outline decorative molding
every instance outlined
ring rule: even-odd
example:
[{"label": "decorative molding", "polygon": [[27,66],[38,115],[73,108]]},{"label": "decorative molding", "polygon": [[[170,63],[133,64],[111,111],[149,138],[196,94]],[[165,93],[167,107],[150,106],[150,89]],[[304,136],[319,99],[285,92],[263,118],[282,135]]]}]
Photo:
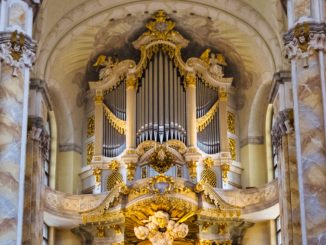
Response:
[{"label": "decorative molding", "polygon": [[197,132],[199,132],[203,131],[206,127],[207,126],[213,121],[215,115],[218,109],[219,104],[219,100],[217,100],[209,110],[206,114],[201,117],[196,119],[196,124]]},{"label": "decorative molding", "polygon": [[46,102],[49,110],[52,110],[53,106],[50,96],[48,88],[46,81],[39,79],[32,78],[30,81],[30,90],[42,91],[41,92],[42,94],[44,99]]},{"label": "decorative molding", "polygon": [[269,103],[272,103],[275,98],[276,95],[278,91],[278,88],[280,84],[284,84],[286,82],[291,82],[291,72],[289,71],[278,71],[280,72],[276,72],[273,77],[273,81],[270,94],[269,95]]},{"label": "decorative molding", "polygon": [[[153,55],[160,50],[164,52],[173,60],[181,75],[186,77],[186,86],[196,86],[196,77],[200,77],[206,85],[216,89],[221,87],[221,91],[225,91],[224,96],[227,90],[231,85],[233,78],[225,78],[222,69],[221,65],[226,65],[224,58],[221,54],[211,54],[211,58],[207,57],[209,52],[204,53],[206,58],[190,58],[183,62],[181,55],[181,49],[187,46],[189,41],[183,38],[181,34],[174,29],[175,23],[171,21],[164,11],[159,11],[154,14],[152,19],[146,26],[148,31],[144,32],[138,39],[133,42],[133,46],[141,52],[141,56],[139,64],[132,60],[124,60],[120,62],[113,62],[111,58],[100,54],[94,66],[101,66],[100,72],[100,80],[89,82],[90,89],[100,89],[104,91],[108,91],[112,90],[124,79],[129,76],[135,76],[136,79],[141,76],[149,61]],[[134,85],[135,79],[130,84]],[[102,74],[107,74],[107,76],[101,75]],[[227,98],[222,96],[221,99]]]},{"label": "decorative molding", "polygon": [[16,31],[12,32],[0,32],[0,59],[9,65],[13,67],[13,71],[12,75],[17,77],[17,69],[22,70],[26,67],[31,68],[35,60],[36,42],[34,41],[28,36],[22,33],[19,33]]},{"label": "decorative molding", "polygon": [[303,22],[305,23],[300,23],[286,33],[283,37],[285,45],[286,58],[291,59],[297,58],[301,59],[302,58],[306,58],[310,55],[314,53],[314,51],[319,50],[326,51],[326,23]]},{"label": "decorative molding", "polygon": [[277,153],[280,146],[281,148],[282,142],[282,136],[294,132],[294,120],[293,109],[286,109],[284,110],[279,112],[273,125],[272,128],[271,134],[272,138],[272,144],[275,148],[275,149]]},{"label": "decorative molding", "polygon": [[123,120],[114,115],[114,114],[103,102],[104,113],[107,119],[113,128],[116,129],[119,134],[125,135],[126,133],[126,121]]},{"label": "decorative molding", "polygon": [[250,137],[241,140],[240,142],[240,146],[241,148],[249,144],[256,144],[254,145],[260,144],[264,144],[264,136],[248,136]]},{"label": "decorative molding", "polygon": [[81,146],[80,146],[76,144],[71,143],[69,144],[60,144],[59,147],[59,152],[65,152],[72,151],[76,152],[80,154],[82,153],[82,149]]}]

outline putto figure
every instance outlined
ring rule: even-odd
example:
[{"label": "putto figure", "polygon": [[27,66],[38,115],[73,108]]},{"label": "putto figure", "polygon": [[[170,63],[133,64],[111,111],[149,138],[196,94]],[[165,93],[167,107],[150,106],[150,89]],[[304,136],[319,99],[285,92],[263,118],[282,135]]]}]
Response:
[{"label": "putto figure", "polygon": [[154,215],[149,217],[148,223],[144,226],[135,227],[134,230],[137,238],[143,240],[148,239],[154,245],[172,245],[173,241],[178,238],[185,238],[188,233],[188,226],[182,223],[178,223],[172,220],[169,220],[169,214],[162,211],[158,211],[154,213]]}]

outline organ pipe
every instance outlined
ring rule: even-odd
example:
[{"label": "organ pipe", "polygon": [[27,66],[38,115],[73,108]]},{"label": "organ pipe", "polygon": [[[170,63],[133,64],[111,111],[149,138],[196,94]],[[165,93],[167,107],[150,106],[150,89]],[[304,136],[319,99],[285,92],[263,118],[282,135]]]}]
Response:
[{"label": "organ pipe", "polygon": [[161,143],[171,139],[177,139],[186,142],[186,122],[185,99],[185,91],[182,82],[182,78],[173,62],[162,50],[154,54],[142,76],[137,98],[137,144],[147,140],[154,140]]},{"label": "organ pipe", "polygon": [[[106,117],[103,111],[103,155],[107,157],[113,157],[117,156],[122,153],[126,146],[126,140],[125,135],[121,134],[114,128],[112,126],[109,121]],[[122,120],[126,120],[126,85],[123,81],[117,88],[110,92],[105,95],[104,99],[104,103],[115,116]]]},{"label": "organ pipe", "polygon": [[[214,116],[213,120],[207,125],[205,129],[197,133],[197,146],[203,151],[208,154],[214,154],[220,152],[220,144],[219,121],[219,111],[217,111]],[[197,118],[204,116],[208,112],[218,99],[218,94],[215,90],[208,87],[199,79],[197,80],[196,89],[197,87],[196,94],[197,103],[196,110]]]}]

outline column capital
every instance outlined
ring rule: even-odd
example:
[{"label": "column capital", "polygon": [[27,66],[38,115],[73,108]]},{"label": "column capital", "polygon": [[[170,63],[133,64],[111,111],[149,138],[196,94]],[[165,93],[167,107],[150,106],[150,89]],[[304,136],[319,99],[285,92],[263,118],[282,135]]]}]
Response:
[{"label": "column capital", "polygon": [[133,89],[137,87],[137,79],[135,74],[131,74],[127,76],[126,80],[126,84],[127,90],[129,89]]},{"label": "column capital", "polygon": [[228,97],[228,93],[226,88],[224,88],[220,87],[218,91],[219,99],[219,101],[227,101]]},{"label": "column capital", "polygon": [[103,91],[101,90],[97,90],[96,89],[94,98],[95,104],[102,104],[104,99]]},{"label": "column capital", "polygon": [[16,31],[12,32],[0,32],[0,59],[9,65],[13,67],[13,71],[12,75],[17,77],[17,69],[31,68],[35,59],[36,42],[29,37],[29,36],[22,33],[19,33]]},{"label": "column capital", "polygon": [[193,73],[188,73],[186,76],[186,80],[185,78],[186,83],[186,87],[196,87],[196,75]]},{"label": "column capital", "polygon": [[326,51],[326,23],[308,22],[304,22],[302,23],[298,23],[283,36],[285,47],[286,58],[290,59],[301,58],[306,58],[311,55],[316,51],[323,50],[321,51]]}]

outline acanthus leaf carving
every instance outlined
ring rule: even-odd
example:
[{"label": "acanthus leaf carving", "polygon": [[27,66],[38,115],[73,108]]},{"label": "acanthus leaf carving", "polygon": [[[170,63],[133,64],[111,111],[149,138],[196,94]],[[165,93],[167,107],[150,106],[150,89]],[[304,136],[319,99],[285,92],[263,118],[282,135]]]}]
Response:
[{"label": "acanthus leaf carving", "polygon": [[35,59],[35,47],[36,45],[34,41],[22,33],[18,33],[17,31],[11,32],[13,33],[8,32],[2,33],[0,37],[0,59],[7,63],[9,65],[13,67],[13,71],[12,76],[18,76],[17,70],[22,70],[26,67],[31,68]]}]

